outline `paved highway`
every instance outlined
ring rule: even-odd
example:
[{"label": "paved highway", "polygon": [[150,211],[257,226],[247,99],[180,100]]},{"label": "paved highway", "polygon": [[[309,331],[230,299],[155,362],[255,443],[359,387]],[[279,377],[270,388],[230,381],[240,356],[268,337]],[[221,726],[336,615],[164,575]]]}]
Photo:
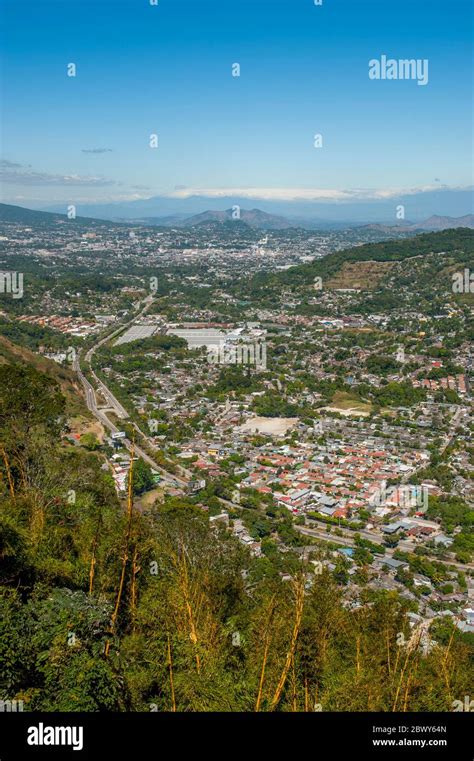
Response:
[{"label": "paved highway", "polygon": [[[100,340],[85,353],[85,360],[89,366],[91,374],[111,408],[118,417],[122,419],[128,418],[128,413],[106,385],[100,380],[91,368],[91,360],[94,353],[100,346],[111,340],[134,322],[147,311],[153,301],[153,296],[148,296],[142,309],[129,322],[122,324],[119,328]],[[105,410],[98,407],[95,390],[81,370],[78,356],[73,363],[73,368],[77,374],[84,388],[87,407],[106,429],[115,434],[120,430],[107,416]],[[170,473],[156,463],[154,459],[138,445],[135,442],[134,449],[135,455],[140,457],[163,476],[163,481],[171,485],[186,486],[187,481]],[[121,440],[126,448],[130,451],[133,443],[126,438]],[[134,423],[139,434],[143,435],[138,426]]]},{"label": "paved highway", "polygon": [[[295,524],[294,528],[304,534],[329,542],[339,543],[345,546],[356,547],[355,538],[348,536],[337,536],[332,532],[329,534],[322,529],[315,529],[304,526],[299,526]],[[405,552],[414,553],[415,546],[410,542],[400,540],[396,549],[386,548],[385,554],[391,558],[397,549]],[[445,565],[454,567],[459,570],[464,571],[474,569],[474,564],[461,564],[455,561],[448,561],[437,558],[428,558],[428,559],[442,563]],[[380,543],[380,537],[375,536],[369,532],[363,531],[355,532],[375,543]]]}]

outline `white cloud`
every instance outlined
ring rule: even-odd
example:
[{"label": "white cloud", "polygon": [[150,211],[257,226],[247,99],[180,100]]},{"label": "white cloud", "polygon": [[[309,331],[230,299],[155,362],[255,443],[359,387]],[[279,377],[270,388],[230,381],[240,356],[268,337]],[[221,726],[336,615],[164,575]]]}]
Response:
[{"label": "white cloud", "polygon": [[2,169],[0,172],[0,179],[5,183],[26,186],[42,186],[46,185],[75,186],[94,186],[103,187],[120,184],[115,181],[100,177],[88,176],[81,176],[76,174],[62,175],[51,174],[43,172],[27,171],[13,171],[9,169]]},{"label": "white cloud", "polygon": [[34,171],[30,165],[26,166],[6,159],[0,159],[0,178],[3,183],[24,186],[77,186],[81,187],[86,186],[97,187],[118,186],[124,184],[117,181],[98,176],[85,176],[72,173],[70,174],[56,174],[45,172]]},{"label": "white cloud", "polygon": [[348,202],[372,200],[383,200],[408,195],[414,195],[433,191],[446,190],[466,190],[466,187],[449,187],[440,183],[411,188],[363,189],[358,188],[347,190],[311,188],[200,188],[179,187],[165,195],[171,198],[183,199],[195,196],[201,196],[210,198],[233,197],[239,197],[258,200],[279,201],[311,201]]}]

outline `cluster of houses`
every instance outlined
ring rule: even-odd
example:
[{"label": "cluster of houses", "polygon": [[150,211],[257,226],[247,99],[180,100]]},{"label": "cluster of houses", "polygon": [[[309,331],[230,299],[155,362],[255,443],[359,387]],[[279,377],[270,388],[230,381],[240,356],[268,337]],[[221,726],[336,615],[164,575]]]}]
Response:
[{"label": "cluster of houses", "polygon": [[[246,457],[239,471],[243,476],[239,488],[251,488],[263,494],[272,493],[275,501],[297,515],[302,513],[317,512],[329,517],[342,518],[350,517],[361,508],[367,509],[374,494],[384,489],[388,481],[405,478],[428,462],[428,454],[416,450],[393,453],[381,447],[381,443],[356,447],[346,444],[330,441],[323,445],[307,441],[301,441],[293,445],[286,444],[282,446],[272,442],[261,446],[254,446],[249,435],[239,435],[238,431],[233,431],[231,448],[222,444],[196,441],[183,447],[182,456],[198,455],[198,459],[193,465],[201,471],[206,471],[210,476],[219,474],[219,459],[224,459],[234,452]],[[389,508],[397,503],[397,494],[391,494]]]},{"label": "cluster of houses", "polygon": [[33,315],[25,315],[18,317],[19,321],[42,327],[47,327],[56,330],[61,333],[70,335],[74,337],[83,338],[95,332],[97,332],[103,327],[103,323],[82,318],[69,316],[60,316],[52,314],[43,316]]},{"label": "cluster of houses", "polygon": [[449,375],[443,378],[437,380],[433,379],[413,379],[412,383],[415,388],[423,388],[430,391],[438,391],[444,389],[450,389],[455,391],[461,395],[465,395],[467,391],[466,375],[462,374],[455,376]]},{"label": "cluster of houses", "polygon": [[123,451],[122,452],[113,454],[109,460],[111,468],[112,475],[118,495],[126,492],[128,475],[130,468],[130,456],[127,452]]}]

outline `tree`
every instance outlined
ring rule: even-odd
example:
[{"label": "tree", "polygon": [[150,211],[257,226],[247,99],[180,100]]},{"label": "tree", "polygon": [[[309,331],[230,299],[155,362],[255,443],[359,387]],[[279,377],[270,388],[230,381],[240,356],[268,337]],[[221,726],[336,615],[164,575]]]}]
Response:
[{"label": "tree", "polygon": [[134,464],[133,469],[133,492],[135,495],[139,495],[153,488],[154,482],[152,471],[149,465],[140,457]]},{"label": "tree", "polygon": [[90,451],[94,451],[100,447],[100,443],[96,435],[92,432],[87,432],[80,437],[80,444],[84,447]]}]

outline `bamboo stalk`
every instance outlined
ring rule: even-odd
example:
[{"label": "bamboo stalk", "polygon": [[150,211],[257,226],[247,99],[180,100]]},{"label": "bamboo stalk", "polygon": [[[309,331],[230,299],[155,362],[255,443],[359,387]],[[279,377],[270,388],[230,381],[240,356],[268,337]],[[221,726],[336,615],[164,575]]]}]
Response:
[{"label": "bamboo stalk", "polygon": [[[127,512],[128,517],[125,538],[121,572],[114,610],[111,619],[110,636],[114,635],[124,585],[126,570],[129,554],[129,547],[131,535],[133,512],[133,469],[134,447],[133,441],[130,452],[131,456],[128,483]],[[108,639],[105,648],[105,656],[108,657],[110,646],[110,639]]]},{"label": "bamboo stalk", "polygon": [[319,693],[319,688],[317,687],[316,686],[315,691],[313,705],[313,711],[316,711],[316,705],[320,704],[319,703],[318,697]]},{"label": "bamboo stalk", "polygon": [[132,621],[132,631],[135,627],[135,620],[137,597],[137,587],[136,580],[137,574],[140,569],[137,562],[138,558],[138,549],[135,545],[132,562],[132,570],[131,593],[131,600],[130,604]]},{"label": "bamboo stalk", "polygon": [[410,643],[408,643],[407,648],[407,653],[405,661],[400,674],[400,678],[393,705],[392,712],[395,712],[398,701],[398,699],[402,684],[404,675],[412,652],[416,653],[419,646],[421,640],[422,630],[420,629],[419,633],[416,640],[414,640],[414,644],[412,644],[410,648]]},{"label": "bamboo stalk", "polygon": [[449,652],[451,648],[452,643],[454,638],[454,630],[453,630],[450,637],[446,650],[444,661],[445,664],[447,664],[447,661],[449,656]]},{"label": "bamboo stalk", "polygon": [[407,710],[408,701],[409,689],[411,681],[412,681],[413,676],[412,672],[408,677],[406,686],[405,691],[403,708],[403,712],[406,712]]},{"label": "bamboo stalk", "polygon": [[92,548],[90,567],[89,574],[89,595],[91,595],[93,591],[93,584],[95,576],[96,555],[96,551],[98,542],[99,530],[101,521],[101,517],[100,515],[97,524],[97,528],[94,537]]},{"label": "bamboo stalk", "polygon": [[[183,592],[190,630],[190,638],[195,647],[197,646],[198,640],[197,628],[192,604],[189,586],[189,579],[185,554],[183,547],[181,563],[182,576],[181,574],[182,584],[181,584]],[[201,668],[201,664],[199,652],[196,649],[195,656],[198,675],[200,674]]]},{"label": "bamboo stalk", "polygon": [[20,472],[22,488],[26,490],[28,486],[27,470],[26,472],[25,464],[23,459],[18,452],[15,452],[14,459],[16,463],[16,466]]},{"label": "bamboo stalk", "polygon": [[398,670],[398,666],[400,657],[400,646],[398,646],[396,656],[395,663],[393,671],[393,676],[395,676]]},{"label": "bamboo stalk", "polygon": [[270,641],[270,637],[266,637],[264,652],[261,671],[259,683],[259,689],[256,704],[255,711],[258,712],[260,708],[260,706],[262,695],[265,673],[266,666]]},{"label": "bamboo stalk", "polygon": [[360,671],[360,644],[361,638],[359,633],[356,638],[356,669],[357,677],[359,677]]},{"label": "bamboo stalk", "polygon": [[256,713],[259,711],[262,697],[266,666],[271,638],[271,624],[275,608],[274,606],[275,596],[274,594],[270,603],[270,611],[267,625],[265,633],[265,642],[263,658],[259,683],[259,687],[255,709]]},{"label": "bamboo stalk", "polygon": [[442,661],[441,665],[443,676],[449,696],[452,697],[451,690],[450,675],[448,665],[449,651],[450,651],[454,636],[454,630],[450,637],[443,660]]},{"label": "bamboo stalk", "polygon": [[292,696],[293,712],[297,712],[298,709],[297,704],[297,683],[296,679],[295,660],[293,653],[292,664]]},{"label": "bamboo stalk", "polygon": [[42,535],[45,521],[44,510],[42,505],[38,498],[38,495],[35,495],[33,503],[32,512],[30,523],[30,528],[32,540],[35,547],[38,545]]},{"label": "bamboo stalk", "polygon": [[172,704],[172,711],[176,713],[176,704],[174,687],[173,668],[170,637],[168,633],[167,637],[168,643],[167,642],[168,655],[168,659],[169,673],[171,694]]},{"label": "bamboo stalk", "polygon": [[89,574],[89,592],[88,590],[89,595],[92,595],[93,590],[93,586],[95,571],[95,566],[96,562],[95,557],[95,551],[93,547],[91,558]]},{"label": "bamboo stalk", "polygon": [[291,663],[295,650],[303,613],[304,597],[304,582],[302,578],[296,586],[295,619],[290,645],[288,650],[284,667],[270,706],[270,710],[274,710],[278,704],[286,682]]},{"label": "bamboo stalk", "polygon": [[10,494],[13,500],[15,500],[15,492],[13,478],[12,478],[10,466],[7,454],[4,448],[1,446],[1,451],[7,475],[8,482],[9,486]]}]

